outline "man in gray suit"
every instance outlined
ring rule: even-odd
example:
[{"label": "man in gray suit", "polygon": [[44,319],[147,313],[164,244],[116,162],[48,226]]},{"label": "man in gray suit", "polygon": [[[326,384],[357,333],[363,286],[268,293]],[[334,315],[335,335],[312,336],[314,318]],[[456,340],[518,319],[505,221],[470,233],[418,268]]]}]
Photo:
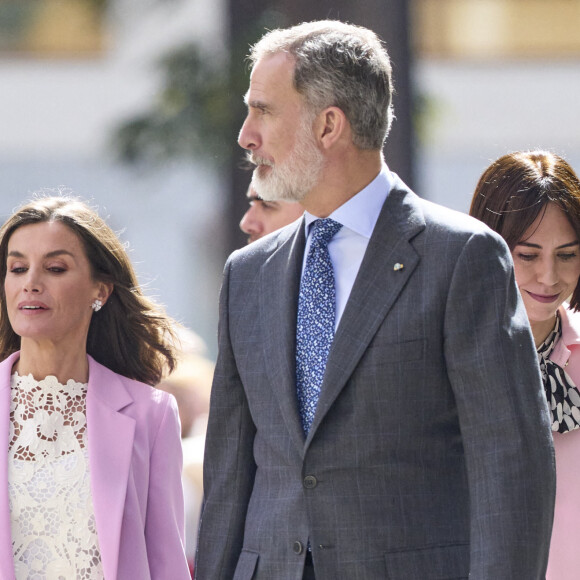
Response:
[{"label": "man in gray suit", "polygon": [[234,253],[227,262],[220,301],[219,352],[213,388],[205,455],[205,505],[202,517],[196,569],[198,580],[338,580],[458,580],[536,580],[544,577],[551,529],[555,478],[549,423],[531,333],[514,281],[510,253],[504,242],[481,223],[418,198],[385,164],[381,150],[391,122],[391,69],[387,53],[375,35],[368,30],[336,22],[314,22],[268,33],[252,50],[253,67],[247,100],[248,114],[238,140],[256,166],[252,184],[263,199],[300,201],[307,210],[303,219]]}]

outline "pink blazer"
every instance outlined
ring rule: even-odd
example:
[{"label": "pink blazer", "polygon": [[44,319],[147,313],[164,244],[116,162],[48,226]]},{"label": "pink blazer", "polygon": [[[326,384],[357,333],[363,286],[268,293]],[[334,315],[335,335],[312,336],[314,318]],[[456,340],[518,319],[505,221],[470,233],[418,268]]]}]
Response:
[{"label": "pink blazer", "polygon": [[[580,576],[580,550],[578,546],[580,542],[580,429],[565,434],[553,433],[556,462],[557,482],[554,522],[546,580],[577,580]],[[550,358],[560,366],[564,368],[576,386],[580,388],[580,313],[574,313],[564,307],[559,307],[562,323],[562,338],[556,345]]]},{"label": "pink blazer", "polygon": [[[105,580],[186,580],[190,578],[184,551],[184,521],[181,479],[182,458],[179,423],[175,399],[166,393],[114,373],[89,357],[89,380],[87,394],[87,434],[92,495]],[[16,352],[0,364],[0,448],[6,449],[0,462],[0,579],[14,580],[7,468],[10,404],[10,370],[20,354]]]}]

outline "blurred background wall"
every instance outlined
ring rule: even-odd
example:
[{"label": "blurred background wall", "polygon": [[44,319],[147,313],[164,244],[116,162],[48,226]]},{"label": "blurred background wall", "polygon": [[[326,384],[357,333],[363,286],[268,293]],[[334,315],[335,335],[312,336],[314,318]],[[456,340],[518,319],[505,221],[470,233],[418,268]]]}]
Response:
[{"label": "blurred background wall", "polygon": [[564,156],[579,173],[580,169],[580,113],[578,96],[580,88],[580,0],[415,0],[413,14],[413,40],[416,57],[414,75],[419,146],[417,150],[417,191],[425,197],[462,211],[468,211],[471,195],[479,176],[491,161],[509,151],[532,148],[546,148]]},{"label": "blurred background wall", "polygon": [[0,216],[2,220],[22,201],[41,188],[64,187],[93,203],[127,242],[141,282],[176,317],[205,337],[212,347],[215,340],[216,299],[223,262],[222,231],[224,199],[220,179],[214,167],[203,158],[167,158],[155,165],[125,163],[119,157],[115,143],[116,128],[156,103],[164,81],[159,61],[165,54],[195,38],[217,54],[223,53],[225,26],[224,3],[219,0],[204,1],[190,0],[1,0],[0,5]]},{"label": "blurred background wall", "polygon": [[477,178],[491,160],[510,150],[543,147],[563,155],[580,170],[580,116],[577,103],[580,90],[580,0],[365,0],[360,2],[281,0],[0,0],[0,219],[5,219],[15,206],[39,189],[63,187],[93,202],[129,245],[141,281],[172,315],[197,332],[206,342],[211,356],[215,355],[218,291],[226,253],[246,242],[236,229],[246,205],[244,194],[251,175],[243,168],[243,153],[234,142],[244,113],[242,98],[249,82],[243,55],[265,29],[315,18],[340,18],[375,29],[385,39],[394,62],[396,123],[386,148],[387,162],[424,197],[466,212]]}]

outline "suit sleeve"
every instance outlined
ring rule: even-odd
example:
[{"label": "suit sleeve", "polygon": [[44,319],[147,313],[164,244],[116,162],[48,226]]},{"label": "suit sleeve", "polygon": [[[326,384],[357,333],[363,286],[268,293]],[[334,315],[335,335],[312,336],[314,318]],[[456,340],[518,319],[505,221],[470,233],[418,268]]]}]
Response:
[{"label": "suit sleeve", "polygon": [[182,454],[179,419],[177,405],[173,396],[158,391],[164,403],[162,415],[150,455],[150,474],[145,531],[147,553],[152,580],[191,580],[184,549],[184,507],[181,475],[182,467]]},{"label": "suit sleeve", "polygon": [[505,243],[493,234],[480,232],[471,236],[459,256],[451,280],[445,319],[445,354],[448,371],[456,399],[467,465],[471,508],[471,580],[544,579],[552,524],[555,490],[555,473],[552,440],[547,409],[534,346],[523,304],[515,283],[511,256]]},{"label": "suit sleeve", "polygon": [[253,455],[253,443],[256,430],[250,414],[243,384],[238,372],[230,338],[230,321],[229,300],[231,269],[231,258],[226,265],[220,297],[220,306],[218,336],[219,349],[212,390],[204,459],[204,504],[201,519],[195,570],[197,579],[230,580],[233,576],[243,544],[245,518],[253,485],[256,468]]}]

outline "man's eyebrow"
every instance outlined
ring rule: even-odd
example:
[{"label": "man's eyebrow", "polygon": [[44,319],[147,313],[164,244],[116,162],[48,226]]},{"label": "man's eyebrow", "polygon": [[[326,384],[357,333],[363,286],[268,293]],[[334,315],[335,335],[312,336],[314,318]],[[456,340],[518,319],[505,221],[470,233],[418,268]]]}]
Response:
[{"label": "man's eyebrow", "polygon": [[247,107],[250,108],[257,109],[261,111],[269,111],[271,107],[264,102],[259,100],[249,100],[246,95],[246,97],[244,97],[244,101]]}]

